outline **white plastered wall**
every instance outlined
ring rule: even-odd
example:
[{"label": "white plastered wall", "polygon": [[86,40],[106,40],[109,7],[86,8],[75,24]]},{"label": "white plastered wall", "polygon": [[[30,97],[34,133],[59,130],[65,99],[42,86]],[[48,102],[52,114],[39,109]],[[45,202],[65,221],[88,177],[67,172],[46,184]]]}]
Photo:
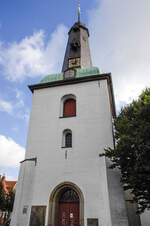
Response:
[{"label": "white plastered wall", "polygon": [[[32,196],[28,197],[19,197],[19,191],[16,199],[21,200],[18,205],[19,211],[15,213],[17,217],[18,213],[20,218],[16,217],[16,223],[10,226],[27,226],[25,222],[29,222],[30,208],[26,216],[22,214],[23,205],[43,205],[47,206],[46,225],[48,220],[48,212],[49,198],[52,191],[57,185],[63,182],[69,181],[77,185],[83,193],[84,199],[84,218],[85,226],[87,225],[87,218],[99,218],[99,226],[112,226],[112,222],[110,210],[110,201],[108,189],[106,164],[104,158],[100,158],[98,154],[103,153],[105,147],[112,147],[113,145],[111,115],[110,105],[108,93],[107,80],[101,80],[64,86],[52,87],[34,91],[33,105],[32,106],[29,130],[27,144],[26,158],[30,158],[37,157],[37,165],[34,170],[34,179],[32,185]],[[77,109],[77,113],[76,117],[66,118],[59,118],[60,114],[61,98],[68,94],[72,94],[76,96]],[[70,149],[61,149],[62,139],[62,134],[65,129],[71,129],[73,140],[73,147]],[[29,181],[25,183],[30,184],[30,176]],[[67,150],[67,160],[65,153]],[[24,190],[24,194],[29,195]],[[17,222],[19,218],[21,224]],[[124,225],[126,226],[129,224],[125,223]]]}]

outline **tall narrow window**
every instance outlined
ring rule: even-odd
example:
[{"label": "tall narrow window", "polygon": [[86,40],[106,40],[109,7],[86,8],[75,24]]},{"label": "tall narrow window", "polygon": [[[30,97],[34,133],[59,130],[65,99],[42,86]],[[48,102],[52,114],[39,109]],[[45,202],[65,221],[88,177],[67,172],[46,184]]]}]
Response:
[{"label": "tall narrow window", "polygon": [[72,131],[69,129],[67,129],[63,131],[62,143],[62,147],[65,148],[71,148],[72,146]]},{"label": "tall narrow window", "polygon": [[67,99],[64,103],[63,116],[66,117],[71,116],[75,116],[76,114],[76,100],[72,99]]},{"label": "tall narrow window", "polygon": [[65,136],[65,147],[72,147],[72,134],[69,132],[67,132]]}]

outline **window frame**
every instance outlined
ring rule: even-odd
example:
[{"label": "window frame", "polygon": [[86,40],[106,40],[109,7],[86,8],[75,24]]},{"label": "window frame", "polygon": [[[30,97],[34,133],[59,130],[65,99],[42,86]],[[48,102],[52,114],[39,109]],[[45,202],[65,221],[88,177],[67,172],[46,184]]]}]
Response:
[{"label": "window frame", "polygon": [[[72,140],[73,135],[72,137],[72,131],[70,129],[66,129],[63,131],[62,138],[62,148],[72,148],[73,142],[73,138]],[[67,134],[71,134],[71,143],[70,141],[71,145],[69,146],[66,145],[66,138]]]},{"label": "window frame", "polygon": [[[63,118],[67,118],[76,117],[77,115],[77,103],[76,96],[73,94],[66,94],[68,95],[64,95],[61,99],[60,106],[60,113],[59,117],[60,119]],[[75,100],[75,115],[64,116],[64,105],[67,100],[68,100],[71,99]]]}]

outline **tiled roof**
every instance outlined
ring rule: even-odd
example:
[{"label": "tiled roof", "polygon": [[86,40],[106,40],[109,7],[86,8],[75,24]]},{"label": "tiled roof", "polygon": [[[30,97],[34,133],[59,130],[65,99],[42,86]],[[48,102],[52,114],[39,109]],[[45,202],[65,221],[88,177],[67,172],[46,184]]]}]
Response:
[{"label": "tiled roof", "polygon": [[2,185],[3,190],[5,194],[9,194],[10,189],[11,190],[15,191],[15,189],[16,181],[7,181],[5,180],[5,176],[1,177],[1,174],[0,176],[0,181]]},{"label": "tiled roof", "polygon": [[16,183],[16,181],[6,181],[6,187],[9,188],[14,188],[14,187]]}]

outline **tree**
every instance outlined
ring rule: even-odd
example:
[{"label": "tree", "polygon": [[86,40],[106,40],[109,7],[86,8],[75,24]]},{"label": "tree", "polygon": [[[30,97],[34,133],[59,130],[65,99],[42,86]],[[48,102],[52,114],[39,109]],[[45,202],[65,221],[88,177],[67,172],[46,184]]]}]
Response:
[{"label": "tree", "polygon": [[11,189],[9,190],[9,194],[6,195],[5,202],[5,208],[9,214],[10,213],[11,213],[13,209],[13,207],[15,195],[14,191]]},{"label": "tree", "polygon": [[4,225],[9,225],[10,221],[10,215],[12,211],[13,207],[14,200],[15,194],[13,190],[13,189],[10,188],[8,192],[6,194],[6,190],[4,188],[3,178],[4,179],[3,177],[0,181],[0,226],[1,224]]},{"label": "tree", "polygon": [[114,134],[115,138],[115,145],[114,149],[110,148],[105,149],[105,152],[100,156],[105,156],[109,158],[112,162],[110,168],[119,168],[121,172],[121,181],[125,190],[130,189],[133,199],[131,202],[136,202],[138,207],[137,213],[142,213],[146,209],[150,209],[150,89],[146,89],[139,97],[137,101],[134,101],[129,105],[121,109],[121,111],[114,121],[115,130]]},{"label": "tree", "polygon": [[0,182],[0,211],[3,205],[3,189],[1,181]]},{"label": "tree", "polygon": [[5,205],[4,205],[6,216],[5,214],[4,225],[9,225],[10,223],[10,216],[13,209],[13,207],[15,195],[14,191],[11,189],[9,189],[9,193],[5,195]]},{"label": "tree", "polygon": [[3,215],[4,214],[2,214],[5,208],[5,195],[3,191],[3,186],[1,180],[0,181],[0,226],[2,221]]}]

